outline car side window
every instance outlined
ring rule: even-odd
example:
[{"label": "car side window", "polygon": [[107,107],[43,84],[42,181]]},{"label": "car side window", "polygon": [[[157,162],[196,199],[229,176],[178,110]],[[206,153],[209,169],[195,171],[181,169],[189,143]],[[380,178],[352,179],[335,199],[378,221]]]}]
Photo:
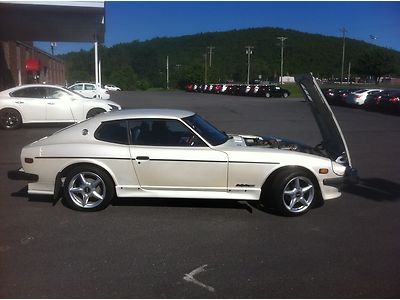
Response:
[{"label": "car side window", "polygon": [[73,86],[72,85],[71,90],[77,91],[75,90],[82,90],[83,88],[83,84],[78,84]]},{"label": "car side window", "polygon": [[191,147],[205,147],[206,145],[201,139],[181,122],[179,120],[169,119],[138,119],[129,121],[129,129],[132,145],[160,146]]},{"label": "car side window", "polygon": [[52,99],[67,99],[71,97],[71,95],[64,91],[60,89],[56,88],[47,88],[47,98]]},{"label": "car side window", "polygon": [[119,120],[121,121],[117,121],[103,122],[96,131],[94,135],[97,140],[113,143],[119,144],[123,144],[127,145],[129,144],[127,127],[127,122],[124,120]]},{"label": "car side window", "polygon": [[42,87],[27,87],[29,88],[24,88],[13,92],[13,93],[10,94],[11,97],[15,97],[32,98],[45,98],[46,96],[46,92],[44,88]]},{"label": "car side window", "polygon": [[88,84],[85,85],[85,90],[95,90],[96,89],[94,85]]}]

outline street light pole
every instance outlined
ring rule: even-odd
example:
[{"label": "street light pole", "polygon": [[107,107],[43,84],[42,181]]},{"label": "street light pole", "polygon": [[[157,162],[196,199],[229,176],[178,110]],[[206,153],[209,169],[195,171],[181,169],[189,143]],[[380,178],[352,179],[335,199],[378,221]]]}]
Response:
[{"label": "street light pole", "polygon": [[54,49],[57,45],[56,42],[50,42],[51,50],[52,55],[54,56]]},{"label": "street light pole", "polygon": [[284,41],[289,38],[285,37],[277,37],[281,42],[281,69],[280,84],[284,83],[283,82],[283,63],[284,49],[283,51],[284,47]]},{"label": "street light pole", "polygon": [[250,74],[250,57],[252,53],[253,55],[252,49],[254,49],[254,47],[252,46],[247,46],[246,49],[246,53],[248,57],[247,66],[248,67],[247,70],[247,84],[249,84]]},{"label": "street light pole", "polygon": [[343,28],[340,29],[341,33],[342,31],[343,37],[343,42],[342,53],[342,57],[341,74],[341,85],[343,82],[344,64],[345,52],[345,35],[347,31],[347,29],[343,27]]}]

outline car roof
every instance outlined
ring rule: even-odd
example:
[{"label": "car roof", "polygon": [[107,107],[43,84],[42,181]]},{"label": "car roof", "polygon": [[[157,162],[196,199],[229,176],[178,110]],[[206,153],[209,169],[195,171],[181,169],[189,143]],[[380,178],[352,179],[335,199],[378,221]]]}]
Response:
[{"label": "car roof", "polygon": [[95,117],[101,118],[103,122],[104,121],[118,120],[122,119],[139,118],[166,118],[170,119],[177,118],[183,118],[191,116],[195,114],[194,112],[184,110],[172,109],[167,109],[159,108],[157,109],[125,109],[117,111],[113,111],[105,114],[101,114]]},{"label": "car roof", "polygon": [[21,85],[10,88],[6,90],[1,91],[1,93],[8,93],[21,89],[29,87],[47,87],[60,88],[64,89],[65,88],[59,85],[45,84],[24,84],[26,85]]}]

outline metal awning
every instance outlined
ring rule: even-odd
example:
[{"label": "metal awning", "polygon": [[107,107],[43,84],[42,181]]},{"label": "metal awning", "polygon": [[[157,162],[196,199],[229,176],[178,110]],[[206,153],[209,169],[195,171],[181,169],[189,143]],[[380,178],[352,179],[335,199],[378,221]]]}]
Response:
[{"label": "metal awning", "polygon": [[104,1],[6,1],[0,2],[0,40],[43,41],[74,42],[96,42],[104,43],[105,27],[105,14]]}]

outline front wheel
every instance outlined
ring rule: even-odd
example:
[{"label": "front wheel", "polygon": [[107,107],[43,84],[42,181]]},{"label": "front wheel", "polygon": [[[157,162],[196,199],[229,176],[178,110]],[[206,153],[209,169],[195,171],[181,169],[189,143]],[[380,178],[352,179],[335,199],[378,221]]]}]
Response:
[{"label": "front wheel", "polygon": [[68,173],[64,183],[64,199],[69,207],[75,210],[84,211],[96,211],[101,210],[107,207],[115,195],[115,191],[114,184],[110,176],[104,171],[95,167],[76,167]]},{"label": "front wheel", "polygon": [[93,108],[95,109],[91,109],[87,114],[86,118],[90,118],[96,116],[98,114],[105,112],[105,110],[100,108]]},{"label": "front wheel", "polygon": [[318,197],[317,185],[313,177],[302,171],[292,171],[290,172],[284,172],[276,176],[272,183],[272,199],[279,212],[287,216],[297,216],[302,215],[309,211],[312,208]]},{"label": "front wheel", "polygon": [[287,98],[288,97],[288,93],[284,92],[286,93],[283,93],[283,98]]},{"label": "front wheel", "polygon": [[270,98],[271,96],[271,95],[268,91],[265,95],[266,98]]},{"label": "front wheel", "polygon": [[7,108],[0,111],[0,126],[4,129],[15,129],[19,128],[22,124],[22,119],[21,115],[18,111],[14,109],[9,109]]}]

